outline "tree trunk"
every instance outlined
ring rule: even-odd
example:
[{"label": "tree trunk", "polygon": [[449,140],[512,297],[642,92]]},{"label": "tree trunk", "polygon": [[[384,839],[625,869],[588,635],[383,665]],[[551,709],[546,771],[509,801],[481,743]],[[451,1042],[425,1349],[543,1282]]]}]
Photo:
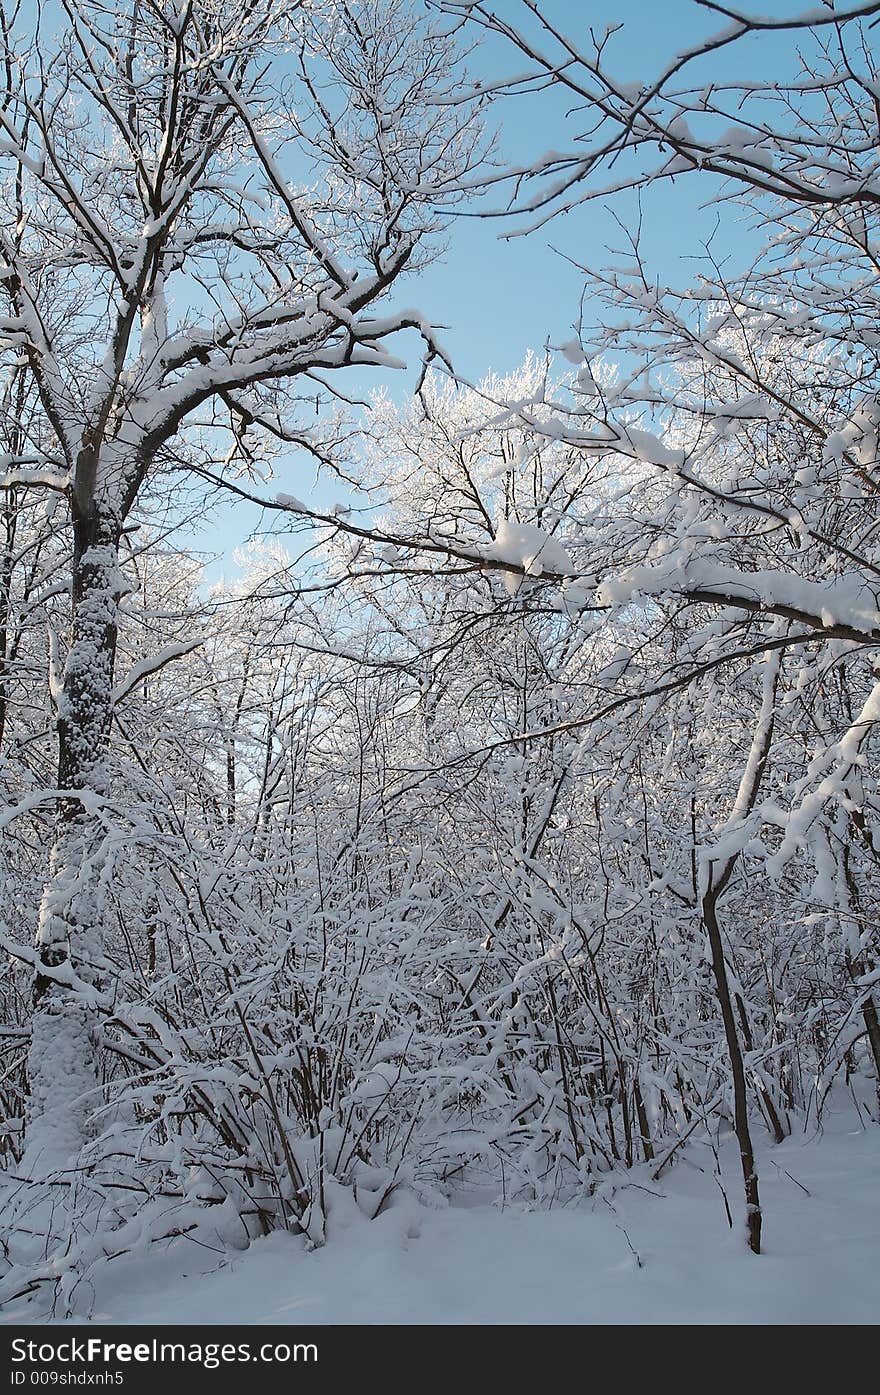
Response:
[{"label": "tree trunk", "polygon": [[740,1045],[724,956],[723,943],[716,910],[717,901],[721,888],[709,886],[702,899],[702,915],[709,942],[712,966],[724,1029],[732,1076],[734,1107],[734,1126],[739,1146],[744,1184],[746,1207],[746,1228],[749,1247],[756,1254],[760,1254],[762,1216],[759,1200],[758,1183],[748,1119],[747,1089],[743,1057]]},{"label": "tree trunk", "polygon": [[14,560],[14,548],[17,518],[14,491],[6,491],[3,512],[4,536],[0,558],[0,754],[3,750],[7,718],[9,694],[9,660],[12,584]]},{"label": "tree trunk", "polygon": [[75,509],[71,635],[57,707],[59,797],[49,877],[40,908],[37,947],[44,972],[37,971],[34,988],[33,1034],[29,1063],[31,1098],[26,1159],[42,1173],[68,1164],[88,1135],[88,1123],[98,1085],[94,1024],[94,993],[99,990],[101,941],[98,868],[104,835],[95,807],[109,790],[106,757],[111,720],[119,593],[118,550],[120,527],[114,516],[94,510],[84,515]]}]

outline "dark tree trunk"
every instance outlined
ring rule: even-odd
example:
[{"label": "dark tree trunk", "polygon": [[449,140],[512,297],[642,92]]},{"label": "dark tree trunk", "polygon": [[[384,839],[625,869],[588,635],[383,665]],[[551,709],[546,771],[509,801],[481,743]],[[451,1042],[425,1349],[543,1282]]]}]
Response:
[{"label": "dark tree trunk", "polygon": [[118,561],[120,525],[114,517],[95,511],[74,520],[73,609],[71,644],[65,669],[64,688],[64,709],[59,715],[59,784],[62,789],[97,788],[104,780],[103,763],[112,714],[112,694],[116,652],[119,590]]},{"label": "dark tree trunk", "polygon": [[94,1023],[94,993],[100,989],[101,934],[97,868],[100,862],[103,831],[94,806],[108,791],[107,746],[111,722],[119,592],[118,547],[120,528],[115,518],[96,510],[84,515],[75,511],[71,633],[61,689],[57,695],[58,769],[59,797],[50,875],[40,910],[37,948],[43,971],[35,974],[33,1028],[29,1067],[31,1101],[27,1157],[41,1172],[63,1165],[84,1141],[98,1083]]},{"label": "dark tree trunk", "polygon": [[702,899],[702,914],[710,948],[712,967],[724,1029],[732,1079],[734,1108],[734,1126],[739,1146],[745,1193],[747,1238],[750,1249],[756,1254],[760,1254],[762,1216],[759,1200],[758,1183],[748,1118],[747,1089],[744,1062],[737,1029],[724,954],[722,937],[717,915],[717,900],[723,885],[714,887],[710,884]]},{"label": "dark tree trunk", "polygon": [[7,491],[3,511],[4,535],[0,560],[0,753],[3,749],[8,712],[11,603],[14,550],[17,516],[13,491]]}]

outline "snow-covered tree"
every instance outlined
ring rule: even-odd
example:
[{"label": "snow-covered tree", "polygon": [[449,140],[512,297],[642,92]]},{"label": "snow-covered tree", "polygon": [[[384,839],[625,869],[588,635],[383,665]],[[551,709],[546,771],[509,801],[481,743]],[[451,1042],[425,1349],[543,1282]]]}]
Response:
[{"label": "snow-covered tree", "polygon": [[[654,604],[666,624],[670,613],[713,611],[715,637],[698,628],[680,673],[686,682],[752,657],[765,675],[754,715],[754,738],[726,819],[702,853],[699,889],[731,1060],[752,1249],[760,1248],[760,1213],[745,1098],[745,1070],[716,905],[743,850],[762,834],[771,877],[806,851],[819,872],[809,895],[829,912],[849,902],[838,860],[874,852],[875,790],[865,770],[880,698],[871,664],[880,638],[876,555],[878,365],[876,351],[877,113],[875,64],[866,23],[873,5],[784,17],[751,17],[706,0],[695,8],[725,22],[643,82],[626,81],[615,69],[616,29],[579,36],[564,31],[545,7],[523,0],[515,15],[480,0],[451,0],[440,7],[503,36],[530,65],[495,90],[507,94],[547,81],[572,95],[576,142],[508,174],[514,211],[532,228],[597,196],[696,175],[716,177],[716,196],[744,202],[769,229],[767,245],[746,275],[724,275],[713,244],[699,282],[677,295],[652,278],[634,231],[615,269],[589,276],[578,336],[564,351],[579,367],[576,384],[558,404],[551,434],[588,454],[619,453],[634,472],[629,524],[611,527],[596,599],[614,615]],[[761,782],[779,744],[778,715],[798,654],[840,676],[847,702],[820,734],[810,766],[788,782],[778,802],[760,798]],[[855,968],[855,995],[876,1067],[880,1066],[868,932],[851,920],[846,958]],[[792,37],[797,48],[775,56],[767,79],[753,39]],[[649,675],[638,688],[639,702],[681,678]],[[596,368],[613,357],[620,367],[613,377],[600,382]],[[740,80],[733,76],[741,52],[751,68]]]},{"label": "snow-covered tree", "polygon": [[[280,1226],[322,1243],[354,1208],[373,1219],[406,1187],[434,1203],[473,1183],[530,1206],[610,1196],[625,1170],[656,1184],[681,1157],[705,1149],[732,1226],[718,1139],[729,1126],[740,1144],[749,1244],[761,1246],[756,1153],[823,1111],[839,1079],[873,1118],[880,1066],[876,737],[878,378],[874,249],[872,55],[856,13],[807,15],[785,27],[729,15],[724,31],[642,87],[612,77],[613,31],[579,48],[541,3],[261,0],[63,2],[5,17],[0,166],[15,214],[2,243],[0,629],[0,869],[6,964],[0,977],[5,1241],[0,1297],[32,1295],[40,1311],[79,1312],[95,1268],[150,1241],[182,1234],[231,1248]],[[611,271],[589,268],[576,326],[510,376],[457,382],[423,314],[399,307],[399,280],[432,254],[449,205],[484,176],[473,106],[550,84],[575,92],[573,148],[489,177],[512,188],[517,230],[614,187],[713,174],[771,226],[769,249],[736,278],[706,254],[696,283],[675,291],[652,278],[635,227]],[[208,586],[184,526],[223,491],[260,505],[274,532],[237,553],[235,581]],[[697,79],[770,28],[796,35],[804,72],[729,85]],[[359,416],[350,370],[395,367],[398,331],[420,340],[425,363],[409,403],[375,391]],[[516,80],[468,83],[456,43],[480,24],[519,48]],[[302,502],[302,465],[337,472],[341,503]]]},{"label": "snow-covered tree", "polygon": [[423,261],[446,204],[480,157],[468,115],[442,99],[455,80],[456,56],[451,41],[398,0],[332,4],[147,0],[129,5],[63,0],[60,6],[10,12],[3,25],[0,169],[13,216],[2,235],[0,276],[7,305],[0,326],[5,353],[37,391],[46,428],[4,457],[3,489],[60,495],[68,515],[72,610],[69,640],[60,642],[51,680],[58,730],[58,831],[40,917],[31,1062],[31,1168],[59,1166],[87,1135],[86,1102],[95,1081],[94,1011],[108,971],[95,897],[115,795],[107,759],[115,702],[131,685],[181,652],[176,643],[142,656],[129,675],[115,674],[121,607],[131,583],[120,547],[145,482],[158,472],[209,467],[214,475],[254,468],[260,436],[327,461],[333,455],[333,421],[325,439],[320,411],[326,376],[353,366],[400,366],[387,342],[398,330],[413,328],[433,353],[433,331],[418,312],[383,304],[402,273]]}]

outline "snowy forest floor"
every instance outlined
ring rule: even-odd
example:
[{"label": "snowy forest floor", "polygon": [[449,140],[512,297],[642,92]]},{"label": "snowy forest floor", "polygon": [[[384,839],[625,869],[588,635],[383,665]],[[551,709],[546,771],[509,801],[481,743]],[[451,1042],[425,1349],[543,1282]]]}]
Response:
[{"label": "snowy forest floor", "polygon": [[[647,1167],[619,1176],[590,1201],[539,1211],[488,1204],[476,1194],[435,1210],[400,1192],[376,1220],[368,1221],[343,1192],[330,1213],[327,1245],[308,1254],[303,1238],[281,1233],[256,1241],[243,1253],[214,1253],[183,1237],[146,1254],[115,1259],[95,1281],[93,1320],[111,1323],[591,1324],[874,1323],[880,1313],[880,1128],[861,1125],[853,1109],[828,1117],[820,1134],[790,1136],[781,1146],[760,1148],[759,1165],[765,1220],[765,1254],[751,1257],[741,1236],[737,1152],[729,1136],[721,1146],[722,1182],[736,1222],[729,1230],[711,1148],[695,1145],[655,1184]],[[51,1322],[45,1311],[14,1304],[5,1321]]]}]

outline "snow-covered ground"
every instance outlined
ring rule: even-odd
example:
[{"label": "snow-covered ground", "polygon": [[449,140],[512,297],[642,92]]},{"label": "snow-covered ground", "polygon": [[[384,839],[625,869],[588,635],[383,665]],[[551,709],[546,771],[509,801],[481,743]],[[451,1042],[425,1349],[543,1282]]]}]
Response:
[{"label": "snow-covered ground", "polygon": [[[611,1194],[572,1206],[537,1213],[478,1202],[432,1210],[405,1196],[371,1223],[340,1198],[332,1210],[328,1244],[308,1254],[301,1239],[281,1233],[254,1243],[245,1253],[221,1255],[182,1238],[144,1257],[115,1259],[97,1282],[93,1318],[110,1323],[362,1323],[531,1324],[554,1323],[874,1323],[880,1315],[880,1129],[861,1129],[854,1113],[832,1117],[821,1136],[789,1138],[781,1147],[761,1149],[761,1189],[765,1212],[765,1253],[757,1259],[746,1250],[738,1226],[741,1211],[735,1150],[727,1139],[722,1153],[724,1186],[737,1219],[737,1231],[729,1231],[710,1149],[695,1147],[655,1185],[642,1169]],[[28,1320],[17,1304],[6,1320]]]}]

